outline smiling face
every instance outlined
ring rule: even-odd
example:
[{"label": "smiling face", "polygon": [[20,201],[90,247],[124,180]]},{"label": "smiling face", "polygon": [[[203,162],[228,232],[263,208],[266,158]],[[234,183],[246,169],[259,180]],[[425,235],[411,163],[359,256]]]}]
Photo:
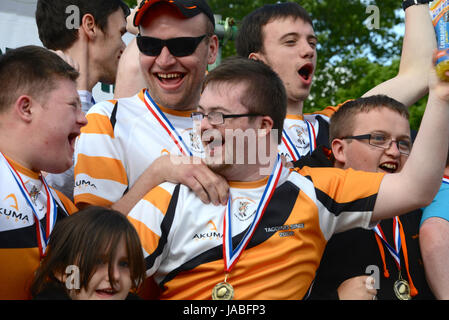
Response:
[{"label": "smiling face", "polygon": [[283,82],[286,89],[289,104],[295,104],[302,103],[309,95],[317,59],[316,48],[317,40],[312,26],[308,23],[299,18],[288,18],[272,20],[263,27],[263,51],[256,54],[251,54],[250,58],[260,59],[271,67],[279,75]]},{"label": "smiling face", "polygon": [[[181,57],[174,57],[165,46],[158,56],[147,56],[140,53],[140,62],[150,93],[156,102],[165,107],[180,110],[191,110],[196,108],[199,99],[202,83],[204,79],[208,64],[214,63],[218,48],[218,38],[214,35],[203,39],[192,55]],[[206,34],[208,17],[203,13],[187,19],[182,16],[174,6],[164,3],[155,5],[143,18],[140,28],[141,35],[165,40],[180,37],[198,37]]]},{"label": "smiling face", "polygon": [[33,128],[29,129],[34,133],[30,137],[34,142],[32,145],[34,157],[33,162],[33,169],[54,173],[63,172],[72,166],[75,141],[82,127],[88,123],[81,109],[81,105],[75,82],[67,79],[57,78],[55,80],[56,87],[42,99],[42,104],[36,100],[33,116],[32,124]]},{"label": "smiling face", "polygon": [[132,286],[132,282],[130,272],[128,261],[128,257],[125,239],[122,237],[116,250],[116,254],[112,261],[113,264],[112,269],[113,270],[112,274],[114,286],[111,287],[108,271],[109,267],[108,258],[105,258],[104,261],[99,261],[98,265],[89,282],[87,288],[82,288],[79,293],[71,292],[70,295],[73,300],[124,300],[127,296]]},{"label": "smiling face", "polygon": [[[341,152],[335,150],[333,144],[333,150],[336,158],[340,163],[342,168],[352,168],[356,170],[360,170],[372,172],[394,173],[400,171],[407,160],[407,156],[400,153],[395,143],[391,144],[390,148],[384,149],[370,145],[367,140],[346,140],[335,139],[340,141],[342,147]],[[403,139],[410,141],[410,129],[408,120],[395,111],[385,108],[379,108],[366,112],[360,112],[355,116],[353,121],[354,125],[353,136],[376,133],[382,133],[391,136],[394,140]]]}]

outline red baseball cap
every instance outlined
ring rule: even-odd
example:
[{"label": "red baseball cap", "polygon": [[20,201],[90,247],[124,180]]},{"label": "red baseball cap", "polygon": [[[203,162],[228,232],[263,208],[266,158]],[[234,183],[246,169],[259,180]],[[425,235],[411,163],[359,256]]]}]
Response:
[{"label": "red baseball cap", "polygon": [[134,20],[133,24],[137,27],[139,26],[143,17],[148,10],[155,4],[159,2],[166,2],[170,4],[174,5],[178,8],[182,15],[188,18],[196,16],[197,14],[204,13],[209,18],[215,28],[215,21],[214,16],[211,9],[205,0],[145,0],[141,2],[141,3],[135,14]]}]

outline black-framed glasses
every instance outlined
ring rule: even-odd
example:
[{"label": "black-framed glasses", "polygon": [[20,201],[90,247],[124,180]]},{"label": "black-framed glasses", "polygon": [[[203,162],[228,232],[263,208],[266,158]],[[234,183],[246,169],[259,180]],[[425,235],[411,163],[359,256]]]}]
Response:
[{"label": "black-framed glasses", "polygon": [[204,118],[207,118],[210,124],[215,125],[220,125],[224,123],[224,119],[228,118],[232,118],[247,117],[261,116],[261,114],[254,113],[240,114],[224,114],[220,112],[213,111],[208,114],[205,114],[201,112],[194,112],[191,114],[191,118],[195,121],[200,121]]},{"label": "black-framed glasses", "polygon": [[181,57],[188,56],[194,53],[196,49],[201,42],[206,36],[206,34],[198,37],[182,37],[166,39],[165,40],[157,38],[149,37],[138,34],[136,38],[137,44],[139,51],[148,56],[157,56],[162,52],[163,47],[167,47],[169,51],[173,56],[177,57]]},{"label": "black-framed glasses", "polygon": [[400,153],[405,155],[409,155],[411,150],[412,144],[410,140],[406,139],[395,140],[391,138],[391,136],[385,134],[377,133],[368,134],[353,136],[348,136],[340,138],[342,139],[350,139],[363,140],[367,140],[370,145],[384,149],[389,149],[394,141]]}]

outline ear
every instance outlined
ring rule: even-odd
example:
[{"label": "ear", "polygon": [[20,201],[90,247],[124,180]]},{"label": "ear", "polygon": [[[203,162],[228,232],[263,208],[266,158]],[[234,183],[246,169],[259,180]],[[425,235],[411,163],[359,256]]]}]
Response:
[{"label": "ear", "polygon": [[95,19],[92,14],[85,14],[82,18],[81,24],[80,27],[79,32],[82,32],[90,41],[95,40],[96,37],[99,29],[98,28],[95,22]]},{"label": "ear", "polygon": [[267,116],[263,116],[260,123],[259,129],[257,133],[257,135],[260,139],[260,137],[264,137],[268,135],[272,132],[273,125],[274,123],[271,117]]},{"label": "ear", "polygon": [[249,54],[248,58],[254,60],[258,61],[262,61],[262,62],[266,63],[266,60],[264,55],[259,52],[255,53],[256,52],[253,52]]},{"label": "ear", "polygon": [[13,108],[16,115],[23,121],[28,123],[32,121],[33,116],[33,112],[36,104],[36,101],[31,98],[32,97],[25,95],[21,95],[16,101]]},{"label": "ear", "polygon": [[210,37],[208,47],[209,45],[208,60],[208,64],[212,64],[215,63],[217,57],[219,45],[219,41],[217,36],[215,34]]},{"label": "ear", "polygon": [[335,159],[335,166],[343,168],[345,166],[346,162],[346,149],[347,145],[345,141],[341,139],[334,139],[331,144],[332,152],[333,155]]}]

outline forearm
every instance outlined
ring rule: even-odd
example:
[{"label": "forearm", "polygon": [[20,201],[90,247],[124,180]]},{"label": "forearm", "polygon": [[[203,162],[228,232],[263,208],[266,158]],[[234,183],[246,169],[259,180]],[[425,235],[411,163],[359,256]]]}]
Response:
[{"label": "forearm", "polygon": [[447,267],[449,264],[449,248],[448,244],[449,238],[449,222],[439,218],[430,218],[425,220],[420,229],[419,239],[427,280],[432,291],[437,299],[449,300],[449,274],[447,271]]},{"label": "forearm", "polygon": [[152,189],[158,185],[164,182],[164,180],[160,174],[161,170],[158,169],[158,162],[154,161],[152,165],[149,166],[147,170],[145,170],[139,178],[123,197],[112,205],[111,208],[120,212],[126,216],[136,204]]},{"label": "forearm", "polygon": [[363,95],[368,96],[378,94],[383,94],[391,97],[401,102],[407,106],[411,106],[428,92],[428,71],[431,67],[431,60],[429,59],[436,47],[436,40],[435,33],[430,16],[428,3],[423,5],[413,5],[406,9],[405,14],[405,32],[403,42],[399,72],[395,77],[377,86]]}]

